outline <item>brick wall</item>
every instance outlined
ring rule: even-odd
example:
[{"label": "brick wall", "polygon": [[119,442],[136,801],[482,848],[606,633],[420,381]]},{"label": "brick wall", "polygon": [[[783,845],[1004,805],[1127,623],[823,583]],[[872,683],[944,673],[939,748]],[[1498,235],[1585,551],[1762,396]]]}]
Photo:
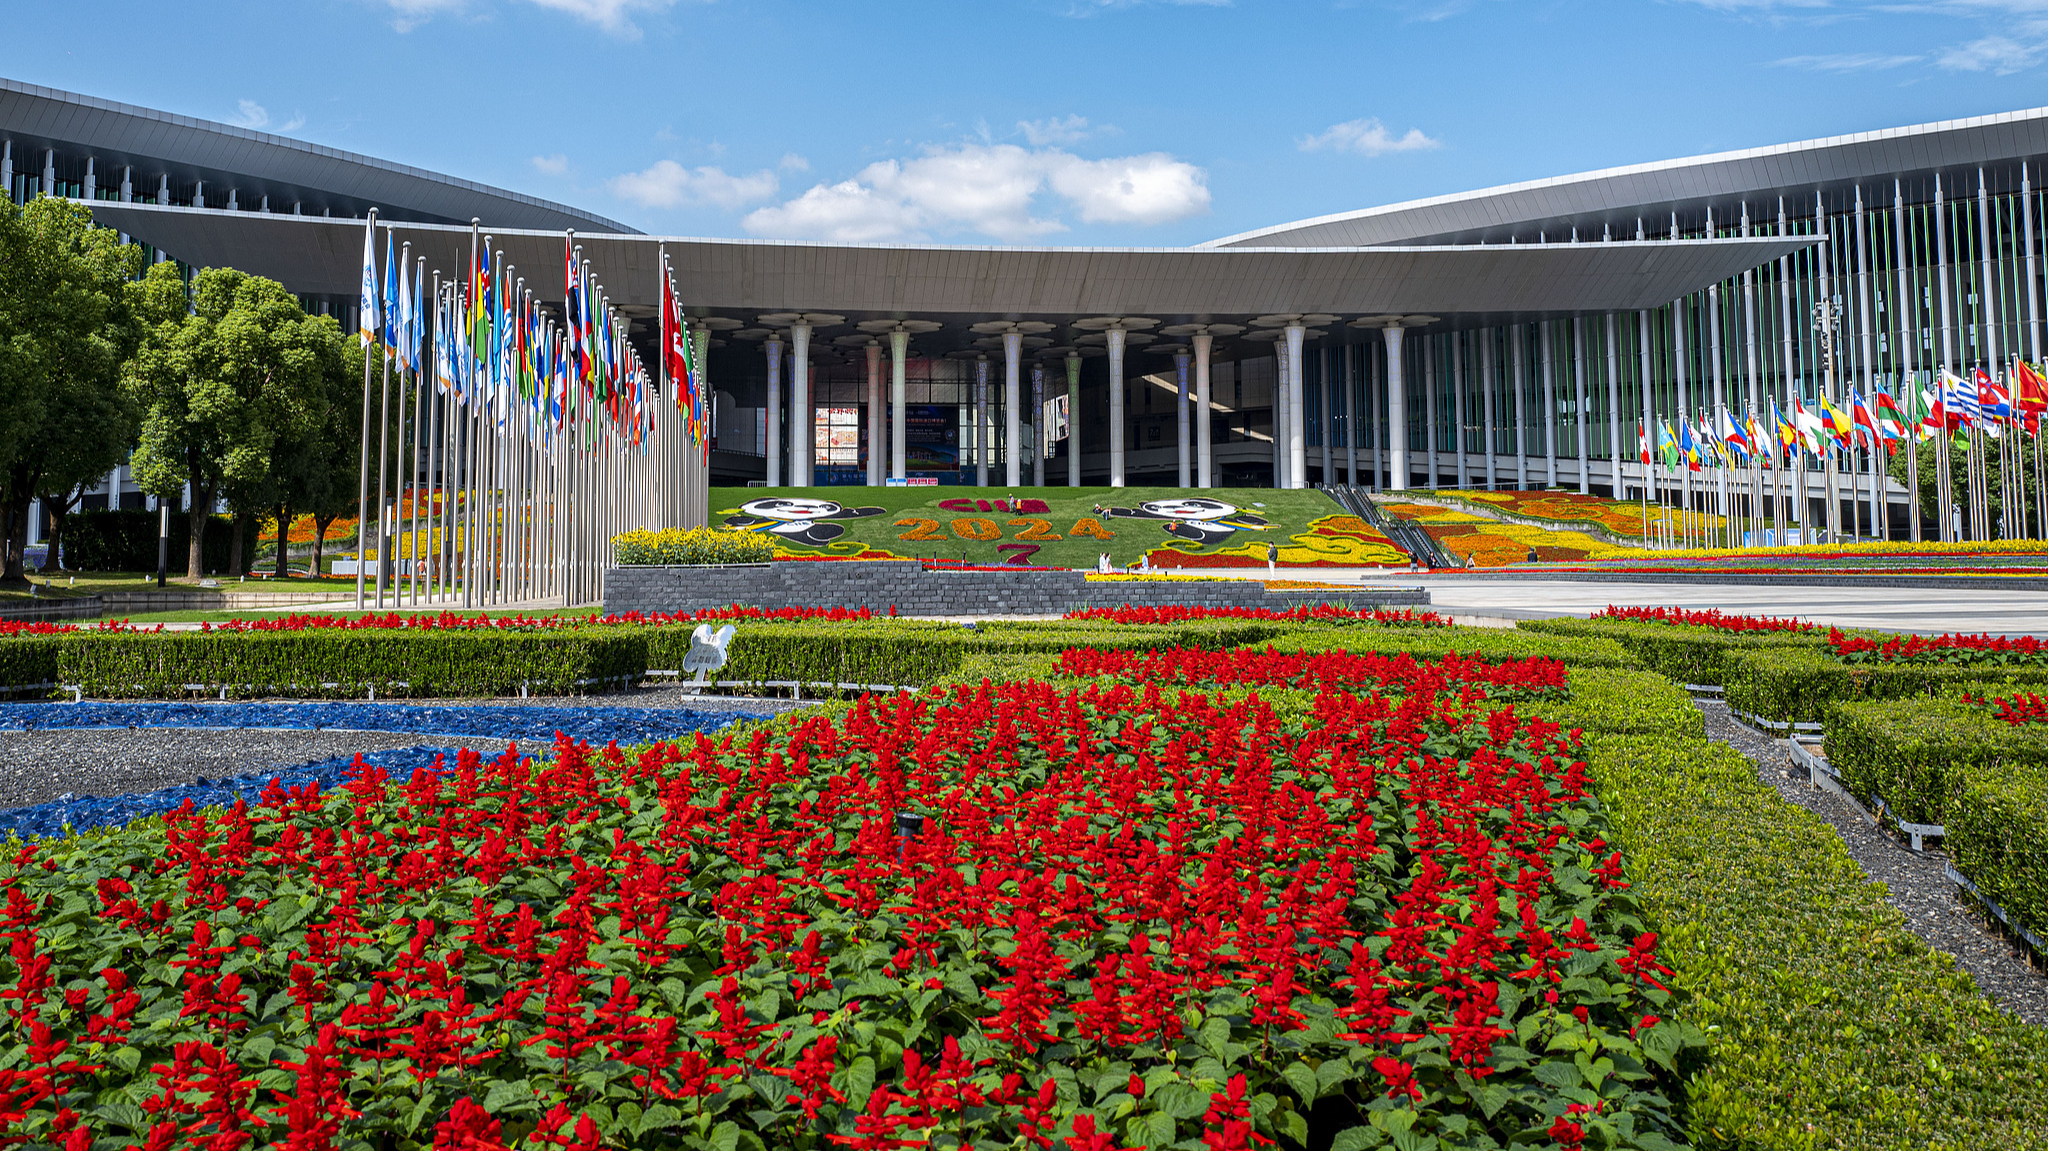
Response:
[{"label": "brick wall", "polygon": [[1068,570],[966,571],[927,570],[914,561],[792,561],[753,565],[705,566],[629,566],[609,569],[605,575],[605,611],[678,613],[739,604],[764,608],[809,607],[864,607],[879,613],[956,616],[1060,614],[1078,607],[1178,605],[1286,609],[1302,603],[1343,602],[1353,605],[1427,605],[1428,592],[1418,589],[1267,592],[1257,580],[1089,583],[1081,572]]}]

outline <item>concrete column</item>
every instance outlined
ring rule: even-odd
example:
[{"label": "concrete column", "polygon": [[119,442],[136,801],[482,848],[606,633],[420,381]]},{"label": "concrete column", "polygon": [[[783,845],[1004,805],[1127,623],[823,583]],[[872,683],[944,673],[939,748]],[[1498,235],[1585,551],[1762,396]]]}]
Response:
[{"label": "concrete column", "polygon": [[162,174],[160,179],[156,203],[160,205],[168,205],[170,201],[170,186],[167,174]]},{"label": "concrete column", "polygon": [[1193,486],[1191,475],[1191,440],[1189,391],[1190,385],[1189,369],[1191,360],[1190,352],[1182,351],[1174,354],[1177,389],[1176,401],[1177,425],[1177,482],[1179,487],[1186,488]]},{"label": "concrete column", "polygon": [[0,196],[11,200],[13,196],[13,178],[14,170],[11,140],[0,141]]},{"label": "concrete column", "polygon": [[1306,326],[1298,321],[1285,326],[1289,366],[1288,387],[1290,415],[1288,433],[1289,487],[1299,488],[1306,487],[1305,389],[1303,365],[1303,349]]},{"label": "concrete column", "polygon": [[882,486],[886,469],[885,428],[886,404],[882,382],[881,367],[882,348],[879,342],[871,339],[866,346],[867,422],[868,437],[867,482],[868,486]]},{"label": "concrete column", "polygon": [[765,417],[765,437],[766,483],[768,487],[779,487],[783,484],[781,423],[782,403],[782,378],[783,346],[780,334],[770,334],[765,343],[767,374]]},{"label": "concrete column", "polygon": [[1005,359],[1004,397],[1004,427],[1003,452],[1005,484],[1011,488],[1022,483],[1021,468],[1023,464],[1021,414],[1021,349],[1022,333],[1013,328],[1002,335]]},{"label": "concrete column", "polygon": [[55,195],[56,181],[56,174],[54,160],[55,153],[53,149],[46,149],[39,190],[43,195],[50,196]]},{"label": "concrete column", "polygon": [[812,486],[815,454],[814,411],[810,387],[811,370],[809,348],[812,327],[809,323],[799,322],[791,327],[793,369],[790,382],[790,464],[791,484],[798,486]]},{"label": "concrete column", "polygon": [[1081,444],[1080,425],[1080,384],[1079,379],[1081,359],[1078,353],[1071,353],[1065,358],[1068,404],[1068,483],[1070,487],[1078,487],[1082,485],[1080,455]]},{"label": "concrete column", "polygon": [[1386,353],[1386,398],[1385,407],[1388,435],[1390,487],[1396,490],[1407,489],[1409,482],[1407,451],[1406,406],[1403,360],[1403,343],[1404,329],[1397,325],[1390,325],[1382,330]]},{"label": "concrete column", "polygon": [[1332,406],[1333,386],[1333,371],[1331,349],[1326,346],[1320,350],[1319,381],[1320,395],[1318,423],[1321,443],[1321,484],[1328,485],[1334,484],[1333,459],[1333,437],[1336,424]]},{"label": "concrete column", "polygon": [[990,431],[992,424],[989,408],[990,363],[986,357],[978,357],[974,362],[975,377],[971,405],[973,429],[972,436],[976,484],[985,487],[989,485],[992,447]]},{"label": "concrete column", "polygon": [[1527,376],[1525,371],[1526,359],[1526,326],[1517,323],[1511,329],[1513,341],[1513,358],[1514,400],[1511,408],[1515,422],[1515,441],[1517,460],[1517,484],[1519,490],[1527,490],[1529,485],[1527,439],[1529,412]]},{"label": "concrete column", "polygon": [[1498,483],[1495,400],[1494,337],[1492,328],[1481,328],[1479,332],[1480,377],[1483,397],[1483,446],[1487,486],[1489,490],[1497,489]]},{"label": "concrete column", "polygon": [[1207,488],[1213,485],[1213,450],[1211,420],[1211,359],[1214,337],[1206,332],[1191,337],[1195,371],[1195,414],[1193,435],[1196,448],[1196,487]]},{"label": "concrete column", "polygon": [[231,188],[226,208],[231,211],[238,210],[238,189]]},{"label": "concrete column", "polygon": [[908,348],[909,332],[900,328],[889,333],[892,359],[890,449],[891,468],[890,477],[900,479],[907,477],[907,462],[906,361]]},{"label": "concrete column", "polygon": [[196,181],[190,205],[195,208],[205,208],[204,181]]},{"label": "concrete column", "polygon": [[1618,327],[1617,314],[1610,312],[1605,315],[1605,330],[1607,361],[1607,413],[1609,430],[1611,499],[1624,499],[1623,481],[1624,469],[1624,438],[1620,397]]},{"label": "concrete column", "polygon": [[1282,338],[1274,342],[1275,364],[1272,409],[1272,459],[1273,485],[1276,489],[1289,487],[1288,470],[1290,459],[1288,448],[1288,430],[1291,426],[1287,342]]},{"label": "concrete column", "polygon": [[124,202],[133,202],[132,166],[124,166],[119,191],[119,201]]},{"label": "concrete column", "polygon": [[1125,407],[1124,359],[1127,332],[1119,325],[1105,330],[1109,366],[1110,408],[1109,430],[1111,438],[1110,457],[1110,487],[1120,488],[1126,485],[1125,457],[1127,433]]},{"label": "concrete column", "polygon": [[89,202],[96,199],[97,186],[96,157],[89,156],[80,198]]},{"label": "concrete column", "polygon": [[1032,486],[1042,487],[1046,484],[1045,472],[1045,368],[1041,362],[1031,368],[1031,420],[1030,454],[1032,462]]},{"label": "concrete column", "polygon": [[1470,479],[1466,435],[1469,428],[1469,412],[1467,396],[1469,388],[1464,334],[1454,333],[1449,337],[1451,357],[1451,377],[1454,395],[1454,441],[1456,482],[1460,489],[1470,489]]}]

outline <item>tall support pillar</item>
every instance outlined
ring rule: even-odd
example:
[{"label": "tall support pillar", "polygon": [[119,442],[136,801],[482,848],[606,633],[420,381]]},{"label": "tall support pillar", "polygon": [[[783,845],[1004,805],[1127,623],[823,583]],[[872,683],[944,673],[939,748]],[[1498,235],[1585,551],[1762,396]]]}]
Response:
[{"label": "tall support pillar", "polygon": [[[1856,233],[1856,270],[1863,395],[1874,406],[1875,360],[1875,335],[1872,320],[1872,298],[1865,208],[1859,185],[1855,190],[1854,209],[1854,225]],[[1871,453],[1872,493],[1872,521],[1874,532],[1879,539],[1889,539],[1889,503],[1882,459],[1883,445],[1880,438],[1873,437]]]},{"label": "tall support pillar", "polygon": [[1611,498],[1624,499],[1624,465],[1620,377],[1618,318],[1616,313],[1608,312],[1605,316],[1605,333],[1607,372],[1607,418],[1609,437]]},{"label": "tall support pillar", "polygon": [[1651,461],[1641,464],[1646,497],[1662,500],[1654,485],[1655,447],[1657,443],[1655,400],[1652,382],[1652,369],[1650,313],[1646,310],[1637,310],[1637,338],[1639,354],[1643,444],[1650,447]]},{"label": "tall support pillar", "polygon": [[971,409],[973,426],[972,447],[975,470],[976,484],[985,488],[989,485],[992,460],[991,416],[989,406],[990,362],[984,355],[974,360],[974,386]]},{"label": "tall support pillar", "polygon": [[1510,330],[1513,343],[1513,402],[1510,409],[1515,423],[1515,449],[1517,460],[1517,490],[1527,490],[1529,485],[1529,462],[1527,437],[1529,421],[1528,388],[1526,370],[1526,336],[1525,325],[1515,324]]},{"label": "tall support pillar", "polygon": [[1067,435],[1067,457],[1068,487],[1080,487],[1082,483],[1081,463],[1080,408],[1080,376],[1081,358],[1078,353],[1068,353],[1064,362],[1066,374],[1068,406]]},{"label": "tall support pillar", "polygon": [[1543,389],[1542,411],[1547,471],[1547,486],[1554,488],[1559,485],[1558,454],[1558,432],[1562,417],[1557,401],[1555,362],[1555,333],[1553,323],[1539,322],[1539,365]]},{"label": "tall support pillar", "polygon": [[1404,329],[1398,325],[1390,325],[1382,329],[1386,356],[1386,405],[1387,440],[1389,451],[1389,487],[1394,490],[1404,490],[1409,486],[1406,404],[1404,381],[1403,352]]},{"label": "tall support pillar", "polygon": [[1484,455],[1487,488],[1494,491],[1498,485],[1494,357],[1495,353],[1493,329],[1483,328],[1479,330],[1480,374],[1483,398],[1482,405],[1482,448]]},{"label": "tall support pillar", "polygon": [[1002,443],[1005,484],[1014,488],[1021,483],[1022,448],[1021,393],[1021,366],[1022,334],[1013,328],[1002,335],[1005,361],[1004,394],[1004,435]]},{"label": "tall support pillar", "polygon": [[1177,483],[1182,489],[1194,486],[1191,474],[1190,375],[1191,354],[1185,350],[1175,352],[1176,383]]},{"label": "tall support pillar", "polygon": [[1287,432],[1287,446],[1290,488],[1306,487],[1305,391],[1304,382],[1303,348],[1306,328],[1300,321],[1286,325],[1285,336],[1287,345],[1289,418]]},{"label": "tall support pillar", "polygon": [[1190,338],[1194,359],[1196,392],[1194,430],[1197,474],[1195,486],[1201,488],[1213,487],[1213,446],[1211,428],[1211,358],[1214,336],[1207,333],[1199,333]]},{"label": "tall support pillar", "polygon": [[1454,409],[1453,434],[1454,470],[1458,489],[1470,489],[1467,434],[1469,429],[1468,382],[1464,333],[1451,333],[1448,338],[1450,349],[1450,377],[1453,391]]},{"label": "tall support pillar", "polygon": [[1029,447],[1032,464],[1032,486],[1045,487],[1046,433],[1045,408],[1045,369],[1043,363],[1033,364],[1030,374],[1031,390],[1032,437]]},{"label": "tall support pillar", "polygon": [[2021,194],[2024,258],[2027,304],[2028,359],[2039,362],[2042,357],[2037,254],[2035,243],[2035,228],[2029,164],[2023,161],[2021,176]]},{"label": "tall support pillar", "polygon": [[[1906,215],[1901,181],[1895,179],[1895,192],[1892,213],[1892,229],[1895,240],[1895,263],[1897,283],[1892,317],[1898,326],[1899,358],[1902,388],[1920,389],[1915,366],[1917,355],[1917,304],[1911,297],[1905,233]],[[1908,447],[1909,532],[1912,542],[1919,543],[1923,539],[1917,470],[1918,427],[1912,429]],[[1916,393],[1914,399],[1916,408],[1921,399]]]},{"label": "tall support pillar", "polygon": [[1125,457],[1128,432],[1125,410],[1124,358],[1126,347],[1126,330],[1119,325],[1108,328],[1105,333],[1108,354],[1110,423],[1110,487],[1123,488],[1126,482]]},{"label": "tall support pillar", "polygon": [[790,472],[792,485],[808,487],[812,485],[815,457],[814,406],[811,396],[810,382],[811,370],[809,347],[812,327],[809,323],[800,321],[792,325],[792,371],[790,383]]},{"label": "tall support pillar", "polygon": [[1346,466],[1345,473],[1347,485],[1354,487],[1359,485],[1357,440],[1360,433],[1359,407],[1360,385],[1358,366],[1359,357],[1350,352],[1351,346],[1347,344],[1339,348],[1338,353],[1341,359],[1340,385],[1343,398],[1343,424]]},{"label": "tall support pillar", "polygon": [[906,400],[907,393],[906,362],[910,332],[899,327],[889,333],[891,353],[890,477],[901,480],[907,478],[907,423]]},{"label": "tall support pillar", "polygon": [[886,471],[886,437],[885,420],[887,407],[882,380],[881,366],[882,348],[879,341],[870,339],[865,347],[866,357],[866,377],[868,449],[866,476],[868,486],[882,486]]},{"label": "tall support pillar", "polygon": [[1579,471],[1579,490],[1582,495],[1590,495],[1590,457],[1588,437],[1588,405],[1589,395],[1587,387],[1584,324],[1582,319],[1575,317],[1572,321],[1574,340],[1575,416],[1576,447]]},{"label": "tall support pillar", "polygon": [[1289,487],[1288,469],[1290,460],[1288,430],[1291,426],[1288,361],[1287,348],[1283,333],[1274,343],[1275,363],[1272,410],[1272,459],[1273,485],[1276,489]]},{"label": "tall support pillar", "polygon": [[1333,455],[1333,441],[1336,424],[1333,408],[1333,350],[1327,346],[1319,350],[1319,375],[1320,387],[1318,425],[1321,444],[1321,483],[1326,486],[1334,484]]},{"label": "tall support pillar", "polygon": [[765,412],[766,485],[772,489],[783,484],[781,427],[783,400],[782,382],[783,348],[782,337],[779,333],[769,335],[764,343],[767,367],[767,392]]}]

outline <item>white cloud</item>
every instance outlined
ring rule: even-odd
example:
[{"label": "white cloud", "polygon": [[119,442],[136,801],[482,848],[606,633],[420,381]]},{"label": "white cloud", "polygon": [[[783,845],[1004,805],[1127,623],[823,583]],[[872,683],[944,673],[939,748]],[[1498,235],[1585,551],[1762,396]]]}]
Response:
[{"label": "white cloud", "polygon": [[1922,61],[1925,57],[1918,55],[1891,55],[1876,53],[1853,53],[1845,54],[1804,55],[1787,57],[1771,62],[1776,66],[1788,67],[1820,72],[1839,73],[1891,69]]},{"label": "white cloud", "polygon": [[[568,14],[622,38],[635,39],[642,33],[631,17],[636,13],[656,13],[672,7],[676,0],[525,0],[530,4]],[[407,32],[438,15],[462,13],[482,4],[479,0],[383,0],[394,13],[393,25],[399,32]]]},{"label": "white cloud", "polygon": [[672,208],[694,204],[706,204],[732,209],[773,196],[780,186],[774,172],[764,170],[748,175],[732,175],[710,165],[688,170],[673,160],[661,160],[641,172],[622,174],[608,183],[614,194],[649,208]]},{"label": "white cloud", "polygon": [[543,156],[535,156],[529,161],[536,170],[547,175],[556,176],[565,175],[569,167],[567,155],[560,153]]},{"label": "white cloud", "polygon": [[1050,145],[1071,144],[1086,139],[1091,133],[1088,120],[1076,114],[1063,117],[1054,117],[1036,121],[1019,121],[1017,125],[1031,145],[1039,147]]},{"label": "white cloud", "polygon": [[292,132],[304,126],[306,119],[303,113],[295,112],[291,118],[277,128],[277,132],[284,133]]},{"label": "white cloud", "polygon": [[1937,57],[1936,63],[1946,69],[1976,72],[1990,71],[1997,75],[2008,75],[2031,67],[2040,56],[2044,46],[2037,44],[2024,44],[2004,36],[1993,35],[1943,50]]},{"label": "white cloud", "polygon": [[784,155],[778,163],[778,167],[785,171],[809,171],[810,165],[808,161],[800,155],[792,152]]},{"label": "white cloud", "polygon": [[912,239],[935,233],[976,232],[1004,242],[1019,242],[1067,230],[1050,198],[1062,202],[1089,223],[1156,224],[1208,212],[1210,199],[1203,170],[1160,153],[1091,160],[1054,148],[1028,149],[1009,144],[968,143],[930,149],[921,157],[872,163],[849,180],[815,186],[794,200],[758,209],[743,219],[743,226],[759,235],[858,242]]},{"label": "white cloud", "polygon": [[259,129],[268,125],[270,120],[267,110],[261,105],[250,99],[240,99],[237,112],[227,118],[227,123],[250,129]]},{"label": "white cloud", "polygon": [[1173,160],[1163,152],[1091,161],[1069,158],[1051,170],[1052,189],[1076,204],[1084,221],[1096,223],[1158,224],[1208,212],[1211,201],[1204,172],[1196,166]]},{"label": "white cloud", "polygon": [[778,205],[759,208],[745,217],[742,224],[753,234],[784,238],[827,239],[853,243],[885,241],[919,237],[921,224],[917,208],[853,179],[836,184],[815,186],[796,199]]},{"label": "white cloud", "polygon": [[1441,148],[1441,142],[1427,136],[1418,128],[1411,128],[1403,135],[1395,138],[1378,118],[1363,118],[1334,125],[1321,134],[1305,137],[1298,141],[1298,147],[1304,151],[1324,149],[1353,152],[1367,156]]}]

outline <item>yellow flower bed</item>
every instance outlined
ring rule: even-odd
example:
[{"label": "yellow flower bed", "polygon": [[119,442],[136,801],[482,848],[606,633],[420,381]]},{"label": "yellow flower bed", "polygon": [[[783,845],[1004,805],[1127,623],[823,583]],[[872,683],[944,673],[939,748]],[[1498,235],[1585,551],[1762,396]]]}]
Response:
[{"label": "yellow flower bed", "polygon": [[1798,557],[1910,555],[1969,556],[1978,555],[2035,555],[2048,553],[2048,541],[2030,540],[2004,540],[2000,541],[1928,542],[1882,541],[1800,546],[1763,546],[1653,550],[1635,549],[1621,550],[1633,555],[1675,558],[1757,557]]},{"label": "yellow flower bed", "polygon": [[1198,582],[1213,581],[1226,578],[1183,574],[1153,573],[1128,573],[1118,572],[1108,573],[1090,572],[1085,575],[1086,580],[1092,582],[1156,581]]},{"label": "yellow flower bed", "polygon": [[764,563],[775,559],[775,545],[760,533],[701,528],[696,529],[633,530],[616,537],[612,540],[615,562],[621,565],[690,565]]}]

